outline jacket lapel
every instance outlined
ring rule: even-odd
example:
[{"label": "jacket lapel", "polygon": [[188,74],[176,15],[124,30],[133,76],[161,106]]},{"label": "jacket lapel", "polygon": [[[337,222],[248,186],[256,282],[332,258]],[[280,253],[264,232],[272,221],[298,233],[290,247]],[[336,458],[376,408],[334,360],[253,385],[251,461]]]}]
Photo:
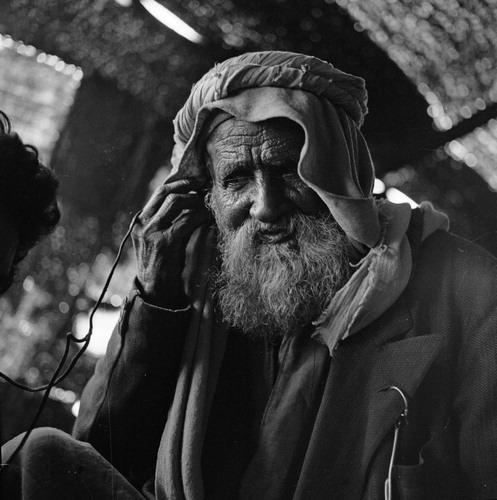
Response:
[{"label": "jacket lapel", "polygon": [[[412,319],[403,299],[400,299],[395,306],[382,317],[366,329],[343,342],[332,359],[330,372],[324,389],[322,401],[304,461],[300,478],[294,498],[343,498],[352,499],[361,497],[372,458],[380,443],[391,430],[404,408],[404,402],[398,391],[387,389],[392,386],[399,388],[408,399],[412,398],[440,350],[441,335],[426,335],[427,332],[412,332]],[[410,336],[405,338],[407,331]]]},{"label": "jacket lapel", "polygon": [[365,401],[366,422],[365,429],[365,446],[361,457],[362,467],[366,469],[374,452],[387,433],[391,430],[404,409],[404,400],[398,391],[388,389],[392,387],[398,388],[405,396],[408,402],[412,399],[419,385],[423,380],[439,351],[441,344],[441,335],[427,335],[419,337],[410,338],[395,342],[385,347],[383,351],[378,354],[376,362],[372,366],[372,378],[375,382],[370,387],[369,397]]}]

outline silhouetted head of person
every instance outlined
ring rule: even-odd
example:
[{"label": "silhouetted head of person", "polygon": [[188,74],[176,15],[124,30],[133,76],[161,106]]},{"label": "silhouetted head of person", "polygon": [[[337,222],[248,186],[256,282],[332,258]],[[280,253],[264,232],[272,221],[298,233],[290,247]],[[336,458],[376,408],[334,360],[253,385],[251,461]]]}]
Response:
[{"label": "silhouetted head of person", "polygon": [[60,213],[57,205],[56,194],[58,182],[52,171],[40,162],[37,149],[30,145],[26,145],[16,133],[12,132],[10,120],[4,112],[0,111],[0,293],[4,292],[11,284],[18,264],[27,254],[33,246],[52,231],[60,218]]}]

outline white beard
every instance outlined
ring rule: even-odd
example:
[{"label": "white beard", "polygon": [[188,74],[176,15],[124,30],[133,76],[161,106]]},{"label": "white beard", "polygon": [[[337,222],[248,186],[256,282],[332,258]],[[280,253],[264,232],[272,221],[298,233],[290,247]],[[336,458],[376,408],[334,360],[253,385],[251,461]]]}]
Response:
[{"label": "white beard", "polygon": [[319,316],[339,288],[343,286],[349,275],[346,238],[330,215],[313,217],[297,214],[291,217],[284,226],[292,235],[291,239],[277,243],[266,243],[259,230],[270,227],[252,219],[236,230],[227,229],[213,202],[211,207],[216,217],[220,233],[218,244],[222,259],[220,269],[214,273],[215,291],[223,320],[226,324],[252,336],[265,336],[272,340],[287,334],[296,333]]}]

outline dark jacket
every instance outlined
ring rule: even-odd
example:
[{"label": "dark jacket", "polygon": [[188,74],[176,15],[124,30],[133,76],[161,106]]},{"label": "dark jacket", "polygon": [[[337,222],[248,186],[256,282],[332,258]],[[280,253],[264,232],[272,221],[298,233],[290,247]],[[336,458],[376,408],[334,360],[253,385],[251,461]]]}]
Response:
[{"label": "dark jacket", "polygon": [[[497,261],[479,247],[444,232],[436,232],[418,248],[411,280],[402,295],[388,311],[362,331],[343,341],[333,357],[299,477],[295,478],[293,499],[330,499],[383,498],[393,444],[394,428],[404,404],[398,392],[387,388],[397,386],[409,399],[409,412],[406,425],[401,427],[393,472],[393,498],[497,498]],[[189,317],[189,310],[173,312],[147,305],[135,294],[125,306],[118,328],[112,337],[106,357],[99,362],[95,375],[86,388],[74,433],[77,438],[90,442],[135,484],[139,485],[154,473],[156,454],[174,391],[184,333]]]}]

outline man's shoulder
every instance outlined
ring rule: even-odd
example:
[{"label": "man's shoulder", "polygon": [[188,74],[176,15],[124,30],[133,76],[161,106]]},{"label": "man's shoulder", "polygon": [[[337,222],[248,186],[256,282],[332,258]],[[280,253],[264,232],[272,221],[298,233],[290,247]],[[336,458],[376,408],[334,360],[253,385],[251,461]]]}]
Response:
[{"label": "man's shoulder", "polygon": [[466,271],[465,267],[468,266],[475,271],[479,270],[484,271],[491,269],[497,269],[497,258],[480,246],[468,240],[455,235],[449,232],[438,230],[425,239],[418,247],[415,266],[435,266],[456,271],[455,266],[461,271]]},{"label": "man's shoulder", "polygon": [[411,294],[418,292],[432,296],[439,295],[449,296],[454,298],[455,303],[479,301],[483,302],[497,298],[495,291],[497,284],[497,259],[487,251],[478,245],[465,239],[444,231],[436,231],[422,242],[416,252],[411,280],[409,286]]}]

